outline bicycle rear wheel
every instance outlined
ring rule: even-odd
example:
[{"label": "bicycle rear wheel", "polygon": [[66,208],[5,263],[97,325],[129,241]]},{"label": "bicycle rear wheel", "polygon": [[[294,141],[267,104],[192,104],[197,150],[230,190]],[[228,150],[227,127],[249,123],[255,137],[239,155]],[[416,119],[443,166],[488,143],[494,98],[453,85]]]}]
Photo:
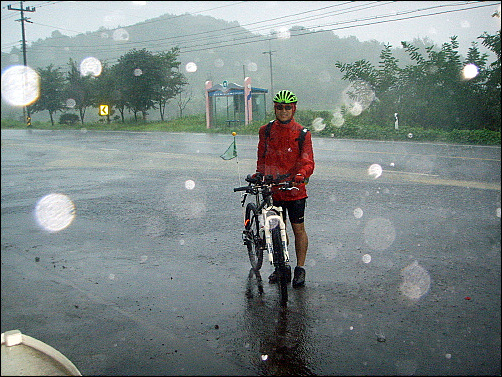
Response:
[{"label": "bicycle rear wheel", "polygon": [[280,232],[280,227],[276,226],[272,231],[272,236],[274,259],[275,269],[277,277],[280,292],[281,300],[281,305],[286,305],[288,298],[288,288],[289,280],[288,273],[285,260],[284,259],[284,253],[281,235]]},{"label": "bicycle rear wheel", "polygon": [[262,266],[263,260],[263,242],[259,235],[260,228],[258,216],[259,216],[255,203],[248,203],[246,207],[245,216],[245,221],[244,242],[247,247],[249,259],[252,267],[255,271],[259,271]]}]

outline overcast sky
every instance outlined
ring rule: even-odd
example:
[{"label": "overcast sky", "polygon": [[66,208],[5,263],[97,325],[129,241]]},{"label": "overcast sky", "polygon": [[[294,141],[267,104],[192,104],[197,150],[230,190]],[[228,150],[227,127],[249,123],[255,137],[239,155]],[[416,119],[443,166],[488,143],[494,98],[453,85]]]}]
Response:
[{"label": "overcast sky", "polygon": [[[229,21],[236,21],[251,32],[267,34],[271,31],[298,25],[316,29],[329,29],[341,37],[355,35],[360,41],[375,40],[400,47],[400,41],[411,41],[415,38],[428,38],[439,45],[449,41],[449,36],[458,35],[460,44],[460,52],[465,53],[472,42],[485,31],[493,35],[500,27],[500,17],[491,17],[496,12],[500,13],[500,1],[476,2],[472,1],[262,1],[80,1],[23,1],[23,8],[35,7],[35,12],[24,12],[32,23],[25,23],[27,44],[50,36],[55,29],[68,36],[97,30],[102,26],[111,29],[130,25],[160,16],[167,13],[177,15],[188,13],[195,15],[206,15]],[[20,9],[20,2],[1,1],[1,52],[9,52],[13,46],[20,45],[21,33],[20,11],[8,10],[8,4],[13,8]]]}]

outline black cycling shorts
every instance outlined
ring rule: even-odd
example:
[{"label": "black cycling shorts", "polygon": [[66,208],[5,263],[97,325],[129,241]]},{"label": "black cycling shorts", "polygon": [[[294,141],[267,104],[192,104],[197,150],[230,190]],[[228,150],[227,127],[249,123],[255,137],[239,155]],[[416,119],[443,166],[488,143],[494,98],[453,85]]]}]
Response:
[{"label": "black cycling shorts", "polygon": [[306,198],[292,201],[273,201],[274,206],[281,206],[283,209],[283,216],[284,222],[289,213],[289,218],[291,223],[304,223],[304,216],[306,204]]}]

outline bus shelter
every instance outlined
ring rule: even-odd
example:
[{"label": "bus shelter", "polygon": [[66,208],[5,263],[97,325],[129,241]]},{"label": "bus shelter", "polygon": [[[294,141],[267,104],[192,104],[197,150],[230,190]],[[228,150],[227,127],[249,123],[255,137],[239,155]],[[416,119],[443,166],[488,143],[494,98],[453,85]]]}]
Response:
[{"label": "bus shelter", "polygon": [[207,128],[230,126],[234,125],[238,126],[250,124],[254,120],[261,120],[265,121],[266,117],[265,100],[265,95],[269,91],[266,89],[256,88],[251,86],[251,78],[245,77],[244,86],[233,83],[228,83],[225,81],[221,84],[213,85],[212,81],[206,81],[206,89],[205,93],[206,101],[206,124]]}]

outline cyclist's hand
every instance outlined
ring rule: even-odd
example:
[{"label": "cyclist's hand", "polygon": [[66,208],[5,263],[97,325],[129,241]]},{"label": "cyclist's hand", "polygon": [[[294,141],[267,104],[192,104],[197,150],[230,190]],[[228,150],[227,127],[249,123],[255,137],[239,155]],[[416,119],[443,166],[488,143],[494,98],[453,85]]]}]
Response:
[{"label": "cyclist's hand", "polygon": [[263,176],[261,173],[257,172],[253,174],[249,174],[246,179],[246,181],[253,183],[256,183],[262,181]]},{"label": "cyclist's hand", "polygon": [[296,174],[295,178],[294,179],[295,183],[298,184],[304,183],[305,179],[305,177],[301,174]]}]

